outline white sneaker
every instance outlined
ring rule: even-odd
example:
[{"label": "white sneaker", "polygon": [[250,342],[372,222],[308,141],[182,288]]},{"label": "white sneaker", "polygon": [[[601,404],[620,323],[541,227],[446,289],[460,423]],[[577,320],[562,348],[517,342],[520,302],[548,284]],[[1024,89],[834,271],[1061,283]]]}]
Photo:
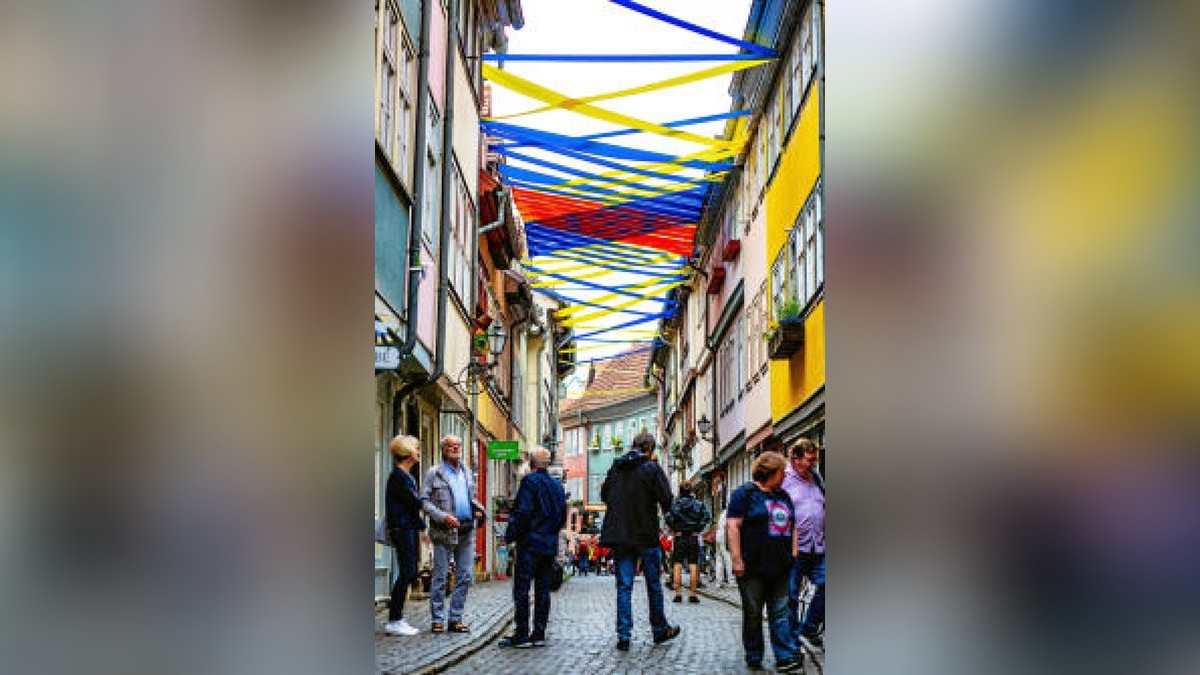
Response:
[{"label": "white sneaker", "polygon": [[411,626],[404,619],[387,623],[384,627],[384,633],[391,635],[399,635],[410,636],[419,633],[419,630]]}]

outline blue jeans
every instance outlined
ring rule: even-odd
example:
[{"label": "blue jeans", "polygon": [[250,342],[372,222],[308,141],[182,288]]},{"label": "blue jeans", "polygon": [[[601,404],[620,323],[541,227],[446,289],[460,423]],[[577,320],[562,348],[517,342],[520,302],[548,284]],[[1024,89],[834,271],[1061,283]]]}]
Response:
[{"label": "blue jeans", "polygon": [[[792,586],[790,592],[790,616],[793,638],[798,640],[801,635],[811,636],[819,633],[824,621],[825,583],[825,555],[821,553],[800,553],[795,561],[792,577]],[[806,576],[817,588],[803,618],[799,614],[799,594]]]},{"label": "blue jeans", "polygon": [[[516,555],[513,589],[514,609],[514,636],[520,638],[533,638],[544,639],[551,605],[550,587],[554,558],[554,554],[540,554],[528,552],[518,545]],[[532,580],[534,587],[534,610],[532,635],[529,630],[530,613],[529,608],[529,591]]]},{"label": "blue jeans", "polygon": [[633,625],[632,612],[632,590],[638,561],[641,561],[644,572],[649,610],[649,619],[653,636],[659,637],[665,634],[669,629],[664,610],[664,596],[658,571],[661,566],[661,549],[657,546],[639,550],[625,549],[615,552],[615,568],[617,592],[617,616],[616,627],[619,640],[630,640]]},{"label": "blue jeans", "polygon": [[475,534],[473,529],[465,529],[458,532],[458,544],[454,546],[435,544],[433,548],[433,573],[430,592],[430,606],[431,622],[445,624],[447,618],[445,604],[446,584],[450,555],[454,558],[456,571],[455,582],[450,602],[449,615],[449,623],[461,622],[469,587],[474,571],[474,558]]},{"label": "blue jeans", "polygon": [[738,578],[742,607],[742,640],[745,653],[745,659],[748,664],[761,664],[764,656],[764,643],[762,631],[762,614],[764,606],[767,610],[771,644],[776,664],[794,659],[797,651],[792,635],[789,616],[790,580],[787,575],[771,578],[744,575]]}]

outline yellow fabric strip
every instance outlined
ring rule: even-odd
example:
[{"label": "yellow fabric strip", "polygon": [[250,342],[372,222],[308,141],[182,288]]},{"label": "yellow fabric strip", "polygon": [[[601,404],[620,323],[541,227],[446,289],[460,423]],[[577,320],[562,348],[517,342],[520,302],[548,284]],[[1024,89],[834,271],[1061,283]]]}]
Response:
[{"label": "yellow fabric strip", "polygon": [[731,62],[685,75],[626,89],[580,98],[567,98],[563,102],[521,112],[490,118],[492,120],[503,120],[516,118],[556,109],[571,109],[583,104],[626,97],[638,94],[671,88],[756,66],[770,61],[770,59]]},{"label": "yellow fabric strip", "polygon": [[[664,126],[587,104],[580,104],[571,108],[574,112],[615,124],[660,135],[714,147],[724,147],[728,145],[727,141],[710,138]],[[558,105],[571,98],[487,64],[482,64],[483,77],[499,85],[526,96],[553,105]]]},{"label": "yellow fabric strip", "polygon": [[[650,163],[636,166],[637,169],[666,173],[674,173],[691,168],[682,163],[693,160],[704,161],[715,161],[736,155],[740,150],[740,144],[726,147],[706,150],[688,155],[684,155],[667,162]],[[627,170],[619,169],[609,171],[599,174],[599,178],[579,178],[568,181],[556,187],[560,189],[571,186],[591,184],[601,178],[610,179],[609,183],[621,183],[632,184],[642,178],[638,173]],[[624,176],[629,176],[629,178],[620,178]]]},{"label": "yellow fabric strip", "polygon": [[[663,288],[659,289],[652,293],[635,297],[622,307],[597,310],[590,305],[575,305],[559,311],[558,315],[561,320],[579,322],[585,317],[575,317],[579,313],[586,313],[590,311],[600,311],[597,316],[613,312],[654,297],[656,293],[667,290],[684,282],[680,281],[673,281]],[[641,291],[653,289],[661,285],[665,282],[654,280],[628,286],[622,290],[631,291]],[[622,293],[611,292],[588,301],[598,304],[603,304],[609,300],[619,297],[630,297]],[[585,318],[593,318],[591,315]]]},{"label": "yellow fabric strip", "polygon": [[622,311],[634,305],[645,302],[648,299],[652,299],[664,291],[669,290],[682,284],[682,280],[665,285],[661,288],[657,288],[654,292],[632,299],[607,309],[593,309],[593,311],[586,313],[582,313],[577,317],[567,319],[561,322],[562,326],[570,327],[582,322],[598,318]]}]

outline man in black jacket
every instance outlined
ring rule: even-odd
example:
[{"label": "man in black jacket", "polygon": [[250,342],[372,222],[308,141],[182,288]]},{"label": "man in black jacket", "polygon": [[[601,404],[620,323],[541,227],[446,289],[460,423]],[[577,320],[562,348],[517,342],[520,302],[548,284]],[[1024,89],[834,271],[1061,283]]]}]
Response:
[{"label": "man in black jacket", "polygon": [[632,628],[632,589],[637,563],[640,559],[645,575],[650,621],[654,643],[659,644],[676,637],[681,630],[667,622],[661,580],[657,572],[661,565],[661,551],[658,540],[659,520],[658,509],[665,514],[670,511],[672,498],[666,475],[656,461],[650,460],[655,444],[654,437],[645,431],[632,440],[632,451],[614,460],[601,487],[601,497],[607,508],[601,531],[600,544],[612,549],[615,560],[617,595],[617,648],[622,651],[629,651]]},{"label": "man in black jacket", "polygon": [[[530,454],[530,473],[521,480],[504,539],[517,545],[513,588],[514,610],[514,633],[500,641],[498,646],[520,648],[544,646],[551,601],[550,588],[559,541],[559,532],[566,524],[566,496],[561,483],[546,472],[551,460],[550,451],[537,446]],[[532,633],[529,627],[529,592],[531,580],[534,586],[535,599]]]}]

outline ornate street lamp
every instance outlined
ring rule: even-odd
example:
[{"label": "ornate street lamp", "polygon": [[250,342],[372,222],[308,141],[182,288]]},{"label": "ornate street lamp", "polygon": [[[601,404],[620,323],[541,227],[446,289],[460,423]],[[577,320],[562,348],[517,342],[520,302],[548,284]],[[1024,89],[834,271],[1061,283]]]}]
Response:
[{"label": "ornate street lamp", "polygon": [[709,435],[712,429],[712,423],[708,419],[706,415],[703,415],[699,421],[697,421],[696,426],[700,436],[703,440],[708,441],[712,440]]},{"label": "ornate street lamp", "polygon": [[[506,333],[498,323],[493,323],[486,333],[486,346],[493,358],[489,361],[482,363],[477,362],[473,358],[461,372],[458,380],[455,384],[464,385],[468,394],[475,395],[481,392],[479,381],[488,376],[490,370],[499,365],[498,357],[503,351],[507,337]],[[477,338],[483,336],[477,333]]]}]

